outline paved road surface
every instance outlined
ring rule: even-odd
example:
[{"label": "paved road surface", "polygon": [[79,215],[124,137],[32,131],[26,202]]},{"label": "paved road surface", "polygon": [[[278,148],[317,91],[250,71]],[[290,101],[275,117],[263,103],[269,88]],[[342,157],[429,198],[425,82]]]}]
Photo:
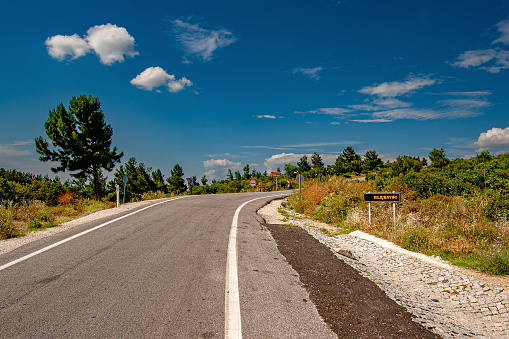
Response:
[{"label": "paved road surface", "polygon": [[[151,208],[140,207],[138,213],[126,212],[120,220],[118,215],[75,227],[67,231],[30,243],[0,257],[0,338],[55,338],[59,337],[88,338],[150,337],[179,338],[208,338],[235,337],[239,334],[232,330],[230,290],[232,274],[228,248],[233,225],[237,225],[236,243],[238,288],[241,333],[244,338],[322,338],[335,337],[319,317],[295,271],[284,261],[268,231],[260,225],[256,210],[274,197],[274,193],[246,193],[194,196],[154,203]],[[80,233],[80,236],[19,262],[14,261]],[[238,211],[238,222],[234,222],[235,211]]]}]

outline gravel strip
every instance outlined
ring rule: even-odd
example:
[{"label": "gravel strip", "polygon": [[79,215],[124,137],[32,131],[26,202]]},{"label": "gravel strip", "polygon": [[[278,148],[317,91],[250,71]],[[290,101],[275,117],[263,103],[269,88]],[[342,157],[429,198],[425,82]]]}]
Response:
[{"label": "gravel strip", "polygon": [[481,279],[464,273],[451,265],[450,269],[444,268],[438,257],[423,261],[402,251],[395,251],[371,241],[349,234],[331,237],[317,230],[331,227],[311,220],[286,209],[284,210],[292,216],[288,219],[277,211],[281,206],[281,200],[277,200],[257,211],[268,223],[281,224],[290,224],[303,227],[315,238],[332,249],[347,251],[352,254],[351,258],[336,253],[337,257],[356,269],[364,276],[376,283],[392,299],[404,307],[415,316],[414,320],[431,329],[445,338],[509,338],[509,294],[502,288],[487,284]]}]

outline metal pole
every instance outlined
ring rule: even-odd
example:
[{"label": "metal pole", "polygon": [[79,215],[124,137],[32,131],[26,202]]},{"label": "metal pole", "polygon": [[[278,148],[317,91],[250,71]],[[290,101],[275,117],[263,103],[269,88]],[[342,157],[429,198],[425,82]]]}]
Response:
[{"label": "metal pole", "polygon": [[126,184],[124,182],[124,190],[123,199],[123,203],[125,203],[126,188]]},{"label": "metal pole", "polygon": [[[397,203],[393,202],[393,220],[395,224],[396,222],[396,204]],[[395,191],[392,192],[395,193]]]},{"label": "metal pole", "polygon": [[119,185],[117,184],[115,185],[116,189],[116,200],[117,206],[118,208],[120,204],[119,191]]},{"label": "metal pole", "polygon": [[[371,202],[368,202],[368,210],[369,220],[369,224],[371,224]],[[370,191],[367,193],[371,193]]]}]

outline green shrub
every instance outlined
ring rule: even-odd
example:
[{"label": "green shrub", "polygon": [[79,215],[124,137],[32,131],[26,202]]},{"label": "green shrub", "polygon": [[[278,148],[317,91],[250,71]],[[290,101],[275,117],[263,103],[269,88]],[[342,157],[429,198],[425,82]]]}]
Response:
[{"label": "green shrub", "polygon": [[430,244],[428,233],[426,229],[420,227],[414,228],[408,229],[398,235],[396,239],[399,245],[408,250],[417,252],[429,250]]},{"label": "green shrub", "polygon": [[8,211],[2,208],[0,208],[0,240],[6,239],[15,236],[17,232],[16,231],[13,225],[11,216],[10,215]]}]

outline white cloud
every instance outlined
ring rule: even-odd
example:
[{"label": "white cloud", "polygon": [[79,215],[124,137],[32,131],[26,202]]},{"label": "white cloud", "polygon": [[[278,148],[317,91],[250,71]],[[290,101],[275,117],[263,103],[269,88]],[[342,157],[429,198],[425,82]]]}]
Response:
[{"label": "white cloud", "polygon": [[339,122],[332,122],[329,124],[334,125],[341,125],[341,123]]},{"label": "white cloud", "polygon": [[319,80],[320,78],[319,74],[317,74],[323,70],[323,67],[307,68],[297,67],[299,68],[294,68],[293,73],[294,74],[301,74],[305,76],[315,80]]},{"label": "white cloud", "polygon": [[432,79],[428,76],[420,77],[414,77],[410,76],[406,81],[400,82],[396,81],[392,82],[385,82],[379,85],[374,85],[365,87],[358,91],[361,93],[371,95],[375,95],[381,97],[394,97],[402,95],[407,94],[418,89],[435,84],[437,81],[436,79]]},{"label": "white cloud", "polygon": [[[213,54],[217,49],[225,47],[235,42],[237,39],[234,34],[223,28],[216,30],[210,30],[200,27],[200,24],[192,24],[187,20],[180,20],[178,19],[170,21],[177,40],[181,45],[184,51],[190,56],[201,58],[204,62],[211,60],[213,56]],[[186,58],[185,62],[190,62]]]},{"label": "white cloud", "polygon": [[374,100],[373,100],[367,104],[353,105],[349,105],[348,107],[356,110],[367,111],[378,111],[386,109],[392,109],[412,107],[412,103],[404,102],[398,99],[394,98],[379,98]]},{"label": "white cloud", "polygon": [[265,158],[264,164],[269,172],[273,170],[278,167],[283,166],[288,163],[297,163],[302,157],[302,156],[306,155],[310,158],[310,154],[304,154],[284,153],[280,153],[282,154],[277,154],[273,155],[269,158]]},{"label": "white cloud", "polygon": [[65,60],[68,56],[72,60],[76,59],[87,54],[90,50],[90,49],[86,41],[81,38],[76,34],[71,36],[57,35],[46,39],[45,44],[47,48],[48,54],[52,57],[59,60]]},{"label": "white cloud", "polygon": [[164,70],[160,67],[149,67],[129,82],[141,89],[144,89],[150,91],[154,88],[162,86],[166,86],[170,92],[177,92],[183,90],[187,86],[191,86],[192,82],[184,77],[178,80],[176,80],[174,75],[170,75]]},{"label": "white cloud", "polygon": [[[274,171],[277,167],[281,167],[288,163],[293,164],[297,164],[304,155],[308,157],[308,161],[310,161],[312,154],[306,154],[284,153],[283,153],[273,155],[269,158],[265,158],[264,164],[266,167],[268,172]],[[335,163],[338,156],[337,154],[320,154],[324,165],[329,165]]]},{"label": "white cloud", "polygon": [[205,168],[219,167],[230,167],[234,169],[240,169],[242,166],[240,162],[233,162],[226,159],[211,159],[203,162],[203,164]]},{"label": "white cloud", "polygon": [[116,62],[124,62],[124,55],[133,57],[139,54],[134,48],[134,38],[129,34],[125,28],[107,23],[109,24],[91,27],[87,32],[85,39],[88,43],[89,47],[91,48],[99,55],[101,63],[108,65],[111,65]]},{"label": "white cloud", "polygon": [[171,81],[167,84],[170,92],[174,93],[182,90],[187,86],[192,86],[192,82],[188,79],[184,77],[180,79],[179,80]]},{"label": "white cloud", "polygon": [[407,109],[399,109],[377,112],[373,113],[372,117],[376,119],[397,120],[405,119],[425,121],[423,120],[449,119],[453,119],[475,117],[481,115],[482,113],[472,110],[455,107],[451,107],[453,108],[440,110],[424,109],[415,109],[411,108]]},{"label": "white cloud", "polygon": [[444,93],[445,95],[462,96],[485,96],[490,95],[493,93],[490,91],[466,91],[464,92],[450,92]]},{"label": "white cloud", "polygon": [[474,143],[475,146],[482,148],[509,148],[509,127],[505,128],[506,129],[498,128],[494,127],[486,132],[481,133],[479,137],[477,142]]},{"label": "white cloud", "polygon": [[492,42],[492,44],[499,43],[505,44],[509,44],[509,20],[502,20],[504,21],[500,21],[497,25],[498,30],[501,34],[500,38],[497,39]]},{"label": "white cloud", "polygon": [[498,52],[494,49],[487,49],[485,50],[473,50],[467,51],[461,54],[457,59],[458,60],[451,65],[463,68],[476,67],[481,65],[495,58]]},{"label": "white cloud", "polygon": [[83,39],[77,34],[70,36],[57,35],[49,38],[45,42],[49,55],[58,60],[63,60],[69,57],[73,60],[83,56],[92,50],[100,57],[100,62],[107,65],[111,65],[116,62],[124,62],[124,56],[134,57],[139,54],[134,47],[134,39],[124,28],[109,23],[105,25],[97,25],[87,30],[87,34]]},{"label": "white cloud", "polygon": [[337,108],[319,108],[315,110],[307,111],[296,111],[293,113],[300,114],[313,114],[334,115],[342,115],[351,111],[350,109],[340,108],[335,107]]},{"label": "white cloud", "polygon": [[14,157],[30,155],[32,153],[28,150],[24,149],[20,149],[14,146],[20,146],[27,145],[24,143],[14,143],[12,144],[0,144],[0,156],[1,158],[8,157]]},{"label": "white cloud", "polygon": [[256,117],[259,119],[276,119],[276,117],[272,115],[257,115]]},{"label": "white cloud", "polygon": [[395,120],[385,119],[360,119],[356,120],[349,120],[353,122],[364,123],[385,123],[394,121]]},{"label": "white cloud", "polygon": [[[491,73],[498,73],[502,70],[509,69],[509,51],[496,47],[497,48],[473,50],[466,51],[459,55],[456,61],[452,63],[453,66],[461,68],[476,68],[484,70]],[[499,44],[497,43],[508,45],[509,43],[509,20],[503,20],[496,25],[499,32],[501,33],[499,38],[493,41],[492,44]]]},{"label": "white cloud", "polygon": [[448,100],[442,100],[438,102],[438,103],[443,105],[466,110],[477,108],[482,108],[491,106],[491,103],[485,100],[467,99],[450,99]]}]

